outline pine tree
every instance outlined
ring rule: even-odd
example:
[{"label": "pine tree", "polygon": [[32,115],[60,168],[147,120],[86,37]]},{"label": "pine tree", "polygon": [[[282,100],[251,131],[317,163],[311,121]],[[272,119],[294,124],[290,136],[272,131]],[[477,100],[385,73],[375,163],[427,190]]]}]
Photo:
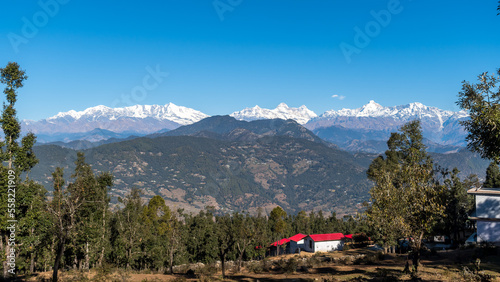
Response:
[{"label": "pine tree", "polygon": [[277,255],[279,255],[279,252],[281,247],[279,243],[282,238],[281,238],[286,231],[287,227],[286,221],[287,215],[287,214],[280,206],[276,206],[271,212],[269,218],[269,223],[271,227],[271,230],[275,235],[276,240],[277,244]]},{"label": "pine tree", "polygon": [[226,258],[229,253],[233,249],[236,239],[235,234],[234,223],[233,219],[227,214],[223,216],[216,216],[216,223],[215,236],[217,244],[217,253],[219,258],[221,262],[222,274],[222,279],[226,278],[225,270],[225,266]]},{"label": "pine tree", "polygon": [[[22,173],[28,173],[38,162],[33,151],[33,147],[36,141],[35,135],[30,133],[23,137],[19,144],[18,140],[21,134],[21,127],[17,119],[16,114],[15,104],[17,100],[17,90],[23,86],[24,82],[28,77],[16,62],[9,62],[5,68],[0,68],[0,82],[6,86],[3,92],[6,96],[6,103],[3,104],[3,110],[0,122],[4,135],[4,141],[0,141],[0,178],[0,208],[7,211],[7,203],[16,213],[10,213],[8,218],[6,213],[0,214],[0,224],[5,227],[8,220],[16,220],[19,222],[26,216],[26,209],[18,209],[18,202],[23,202],[29,206],[28,199],[22,198],[29,195],[25,193],[19,193],[16,196],[16,191],[22,188],[22,182],[20,178]],[[0,248],[7,256],[10,252],[11,246],[7,244],[8,240],[6,230],[2,228],[0,242]],[[4,272],[4,277],[7,277],[7,260],[4,260],[3,266]],[[12,179],[7,179],[9,174]],[[26,175],[26,181],[28,184],[28,179]],[[40,191],[43,195],[45,191]],[[14,251],[19,251],[15,247]]]},{"label": "pine tree", "polygon": [[[54,196],[52,200],[49,204],[49,211],[53,217],[54,225],[54,232],[58,241],[53,273],[53,281],[57,281],[58,271],[61,260],[66,248],[66,261],[73,264],[73,268],[88,269],[91,262],[102,263],[105,242],[106,225],[105,220],[109,198],[107,195],[107,190],[112,184],[112,177],[109,173],[105,173],[95,176],[89,164],[85,163],[85,158],[83,153],[79,152],[77,155],[76,168],[71,177],[75,180],[68,184],[65,190],[64,186],[65,182],[62,168],[57,168],[53,174],[54,190]],[[94,257],[90,256],[94,253]]]}]

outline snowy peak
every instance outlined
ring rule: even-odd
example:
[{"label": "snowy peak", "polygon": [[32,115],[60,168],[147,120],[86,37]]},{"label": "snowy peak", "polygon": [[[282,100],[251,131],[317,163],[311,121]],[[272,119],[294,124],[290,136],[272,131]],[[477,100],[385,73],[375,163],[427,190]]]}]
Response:
[{"label": "snowy peak", "polygon": [[433,118],[442,118],[446,119],[451,117],[462,118],[468,115],[464,112],[456,112],[443,110],[433,107],[429,107],[417,102],[399,106],[385,107],[372,100],[369,103],[357,109],[342,109],[338,111],[332,110],[326,112],[316,119],[315,120],[336,118],[339,117],[391,117],[400,120],[407,120],[426,117]]},{"label": "snowy peak", "polygon": [[208,115],[190,108],[179,106],[172,103],[169,103],[163,106],[161,105],[137,105],[121,108],[112,108],[101,105],[89,108],[82,111],[76,111],[72,110],[67,112],[61,112],[54,116],[47,119],[48,122],[53,122],[59,119],[72,120],[84,120],[93,121],[106,119],[109,120],[118,120],[124,118],[136,118],[140,119],[151,118],[161,121],[167,120],[183,125],[191,124],[209,116]]},{"label": "snowy peak", "polygon": [[267,109],[256,106],[251,108],[247,108],[229,115],[239,120],[249,121],[263,119],[291,119],[296,121],[300,124],[304,124],[313,118],[318,117],[317,114],[310,110],[304,105],[300,107],[296,108],[290,107],[286,103],[281,103],[274,109]]},{"label": "snowy peak", "polygon": [[375,115],[379,112],[383,110],[383,106],[382,106],[374,101],[375,100],[371,100],[368,104],[365,105],[360,109],[359,114],[363,116],[369,116],[373,114],[375,114]]}]

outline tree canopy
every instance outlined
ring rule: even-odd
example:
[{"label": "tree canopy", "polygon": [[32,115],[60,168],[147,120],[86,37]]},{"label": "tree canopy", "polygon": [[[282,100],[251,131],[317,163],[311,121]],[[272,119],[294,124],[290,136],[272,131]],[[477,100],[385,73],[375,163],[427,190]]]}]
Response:
[{"label": "tree canopy", "polygon": [[[462,84],[462,89],[459,93],[459,99],[457,103],[462,109],[467,111],[470,115],[470,119],[460,122],[468,132],[466,139],[468,142],[468,147],[471,151],[479,153],[484,158],[488,158],[500,164],[500,90],[498,86],[499,77],[495,75],[489,75],[487,71],[478,76],[478,83],[472,83],[465,81]],[[500,75],[500,68],[496,74]]]},{"label": "tree canopy", "polygon": [[375,159],[370,166],[367,175],[375,184],[370,192],[373,203],[367,214],[379,232],[379,236],[387,243],[392,243],[398,238],[412,238],[412,248],[414,252],[414,266],[416,271],[419,263],[419,256],[424,236],[430,232],[435,221],[444,214],[444,207],[442,203],[443,186],[435,182],[432,158],[426,153],[419,121],[412,121],[402,126],[399,133],[392,133],[387,143],[389,149],[385,157],[381,156]]}]

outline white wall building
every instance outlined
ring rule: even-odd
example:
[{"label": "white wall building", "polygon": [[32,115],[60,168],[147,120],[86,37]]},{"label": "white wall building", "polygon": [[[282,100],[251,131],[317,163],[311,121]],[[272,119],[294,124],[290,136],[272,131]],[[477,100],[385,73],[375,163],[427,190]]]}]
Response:
[{"label": "white wall building", "polygon": [[339,250],[343,250],[344,240],[344,235],[341,233],[332,233],[328,234],[313,234],[308,236],[304,238],[304,249],[309,252],[326,252]]},{"label": "white wall building", "polygon": [[500,188],[477,188],[468,190],[468,193],[475,196],[475,201],[476,209],[473,215],[470,216],[470,220],[477,220],[477,243],[484,242],[491,242],[500,245]]}]

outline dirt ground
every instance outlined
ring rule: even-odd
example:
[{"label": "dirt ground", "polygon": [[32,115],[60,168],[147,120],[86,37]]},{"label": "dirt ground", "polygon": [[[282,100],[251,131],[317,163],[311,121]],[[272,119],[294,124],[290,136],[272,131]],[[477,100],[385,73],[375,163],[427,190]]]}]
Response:
[{"label": "dirt ground", "polygon": [[[214,272],[198,271],[193,275],[181,274],[173,275],[117,272],[104,276],[94,271],[87,273],[61,272],[61,281],[281,281],[389,281],[407,281],[412,280],[412,276],[403,273],[407,255],[390,254],[384,255],[382,260],[362,259],[352,259],[356,257],[365,256],[377,257],[376,252],[365,249],[355,249],[341,252],[314,254],[304,252],[300,255],[285,255],[269,258],[266,264],[270,266],[265,270],[250,271],[250,267],[244,268],[239,273],[230,269],[226,273],[227,278],[223,280],[221,271]],[[464,266],[472,273],[475,267],[477,251],[469,249],[467,250],[439,251],[435,253],[426,255],[422,259],[418,277],[419,281],[465,281]],[[496,254],[483,257],[480,263],[480,270],[484,273],[493,277],[493,281],[500,281],[500,255]],[[279,263],[285,262],[293,258],[298,263],[294,271],[286,271],[278,267]],[[40,273],[35,277],[26,278],[19,281],[42,281],[50,279],[52,272]],[[305,262],[312,260],[316,263],[312,265]],[[261,264],[259,261],[254,264]]]}]

